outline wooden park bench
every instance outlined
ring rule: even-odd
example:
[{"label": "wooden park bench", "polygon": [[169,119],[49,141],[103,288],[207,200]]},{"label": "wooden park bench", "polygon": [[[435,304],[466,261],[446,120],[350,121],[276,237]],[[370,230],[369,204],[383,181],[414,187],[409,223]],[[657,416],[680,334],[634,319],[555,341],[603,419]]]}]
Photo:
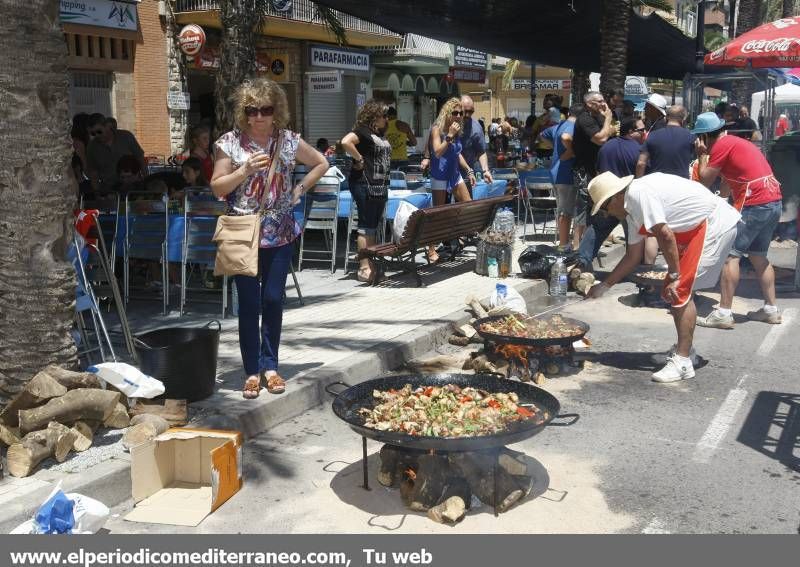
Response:
[{"label": "wooden park bench", "polygon": [[516,197],[510,194],[498,197],[438,206],[415,211],[409,218],[400,241],[395,243],[376,244],[363,249],[359,254],[360,258],[369,258],[376,261],[381,272],[390,267],[395,267],[402,271],[413,271],[418,286],[423,286],[416,261],[416,256],[424,251],[428,245],[435,245],[461,237],[473,235],[482,231],[489,227],[498,208],[513,201]]}]

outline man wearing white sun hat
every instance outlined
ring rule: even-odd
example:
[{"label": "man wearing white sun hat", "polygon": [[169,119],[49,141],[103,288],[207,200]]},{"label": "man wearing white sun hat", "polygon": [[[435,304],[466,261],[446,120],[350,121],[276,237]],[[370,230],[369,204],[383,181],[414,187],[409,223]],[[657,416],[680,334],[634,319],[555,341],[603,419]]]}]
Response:
[{"label": "man wearing white sun hat", "polygon": [[714,287],[718,281],[723,265],[734,242],[740,217],[739,213],[725,201],[711,193],[701,184],[675,175],[655,173],[636,179],[631,176],[620,178],[607,171],[591,181],[588,189],[594,205],[592,213],[610,215],[628,222],[628,247],[625,256],[606,279],[589,290],[587,299],[598,298],[637,267],[642,256],[646,236],[655,236],[668,266],[668,274],[664,282],[662,296],[670,305],[678,337],[676,345],[663,358],[665,367],[653,374],[653,380],[661,383],[672,382],[695,377],[694,364],[696,356],[691,347],[696,320],[696,310],[692,295],[694,290]]}]

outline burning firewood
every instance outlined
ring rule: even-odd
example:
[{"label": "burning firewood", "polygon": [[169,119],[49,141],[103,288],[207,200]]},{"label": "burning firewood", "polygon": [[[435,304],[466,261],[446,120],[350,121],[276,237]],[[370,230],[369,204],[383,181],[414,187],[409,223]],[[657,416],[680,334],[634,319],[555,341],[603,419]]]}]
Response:
[{"label": "burning firewood", "polygon": [[387,487],[396,486],[400,481],[404,472],[416,465],[418,457],[425,453],[416,450],[404,449],[389,445],[383,445],[379,453],[380,467],[378,478],[379,483]]},{"label": "burning firewood", "polygon": [[404,502],[413,511],[426,511],[441,502],[451,476],[450,467],[447,456],[432,454],[420,454],[417,459],[416,469],[412,468],[410,474],[406,473],[406,479],[401,482],[400,491]]},{"label": "burning firewood", "polygon": [[17,477],[29,476],[40,462],[49,457],[53,457],[59,462],[63,462],[72,448],[76,435],[71,429],[59,423],[51,421],[45,430],[28,433],[20,442],[9,447],[7,454],[8,470],[11,475]]},{"label": "burning firewood", "polygon": [[495,506],[498,512],[506,511],[523,497],[524,491],[519,485],[518,481],[501,466],[496,466],[494,454],[484,452],[470,452],[468,453],[449,453],[449,460],[453,468],[457,469],[469,484],[472,491],[484,504]]}]

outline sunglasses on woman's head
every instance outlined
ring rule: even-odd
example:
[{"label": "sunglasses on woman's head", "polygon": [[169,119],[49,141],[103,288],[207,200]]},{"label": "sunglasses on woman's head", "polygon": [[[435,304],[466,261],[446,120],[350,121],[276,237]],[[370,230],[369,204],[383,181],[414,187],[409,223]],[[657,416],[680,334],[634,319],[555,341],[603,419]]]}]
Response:
[{"label": "sunglasses on woman's head", "polygon": [[460,111],[455,110],[451,112],[451,115],[455,117],[462,116],[464,113],[461,111]]},{"label": "sunglasses on woman's head", "polygon": [[246,106],[244,109],[245,115],[249,117],[256,117],[259,113],[263,116],[268,117],[273,116],[274,112],[274,106],[264,106],[260,107],[250,106]]}]

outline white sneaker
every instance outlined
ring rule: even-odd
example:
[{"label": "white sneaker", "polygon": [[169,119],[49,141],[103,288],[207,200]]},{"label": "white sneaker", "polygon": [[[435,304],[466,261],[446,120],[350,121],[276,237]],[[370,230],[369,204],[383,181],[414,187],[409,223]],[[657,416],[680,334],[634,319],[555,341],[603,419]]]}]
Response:
[{"label": "white sneaker", "polygon": [[[669,358],[673,357],[677,352],[677,344],[673,344],[669,351],[653,354],[651,357],[651,361],[655,364],[659,365],[666,364]],[[701,359],[692,346],[689,356],[693,366],[699,365]]]},{"label": "white sneaker", "polygon": [[699,326],[711,328],[729,329],[733,329],[735,322],[732,314],[727,315],[723,315],[716,309],[706,317],[697,317],[696,324]]},{"label": "white sneaker", "polygon": [[695,377],[695,373],[693,365],[691,361],[685,362],[680,361],[676,354],[667,359],[666,365],[659,371],[652,375],[652,380],[661,383],[670,383]]}]

